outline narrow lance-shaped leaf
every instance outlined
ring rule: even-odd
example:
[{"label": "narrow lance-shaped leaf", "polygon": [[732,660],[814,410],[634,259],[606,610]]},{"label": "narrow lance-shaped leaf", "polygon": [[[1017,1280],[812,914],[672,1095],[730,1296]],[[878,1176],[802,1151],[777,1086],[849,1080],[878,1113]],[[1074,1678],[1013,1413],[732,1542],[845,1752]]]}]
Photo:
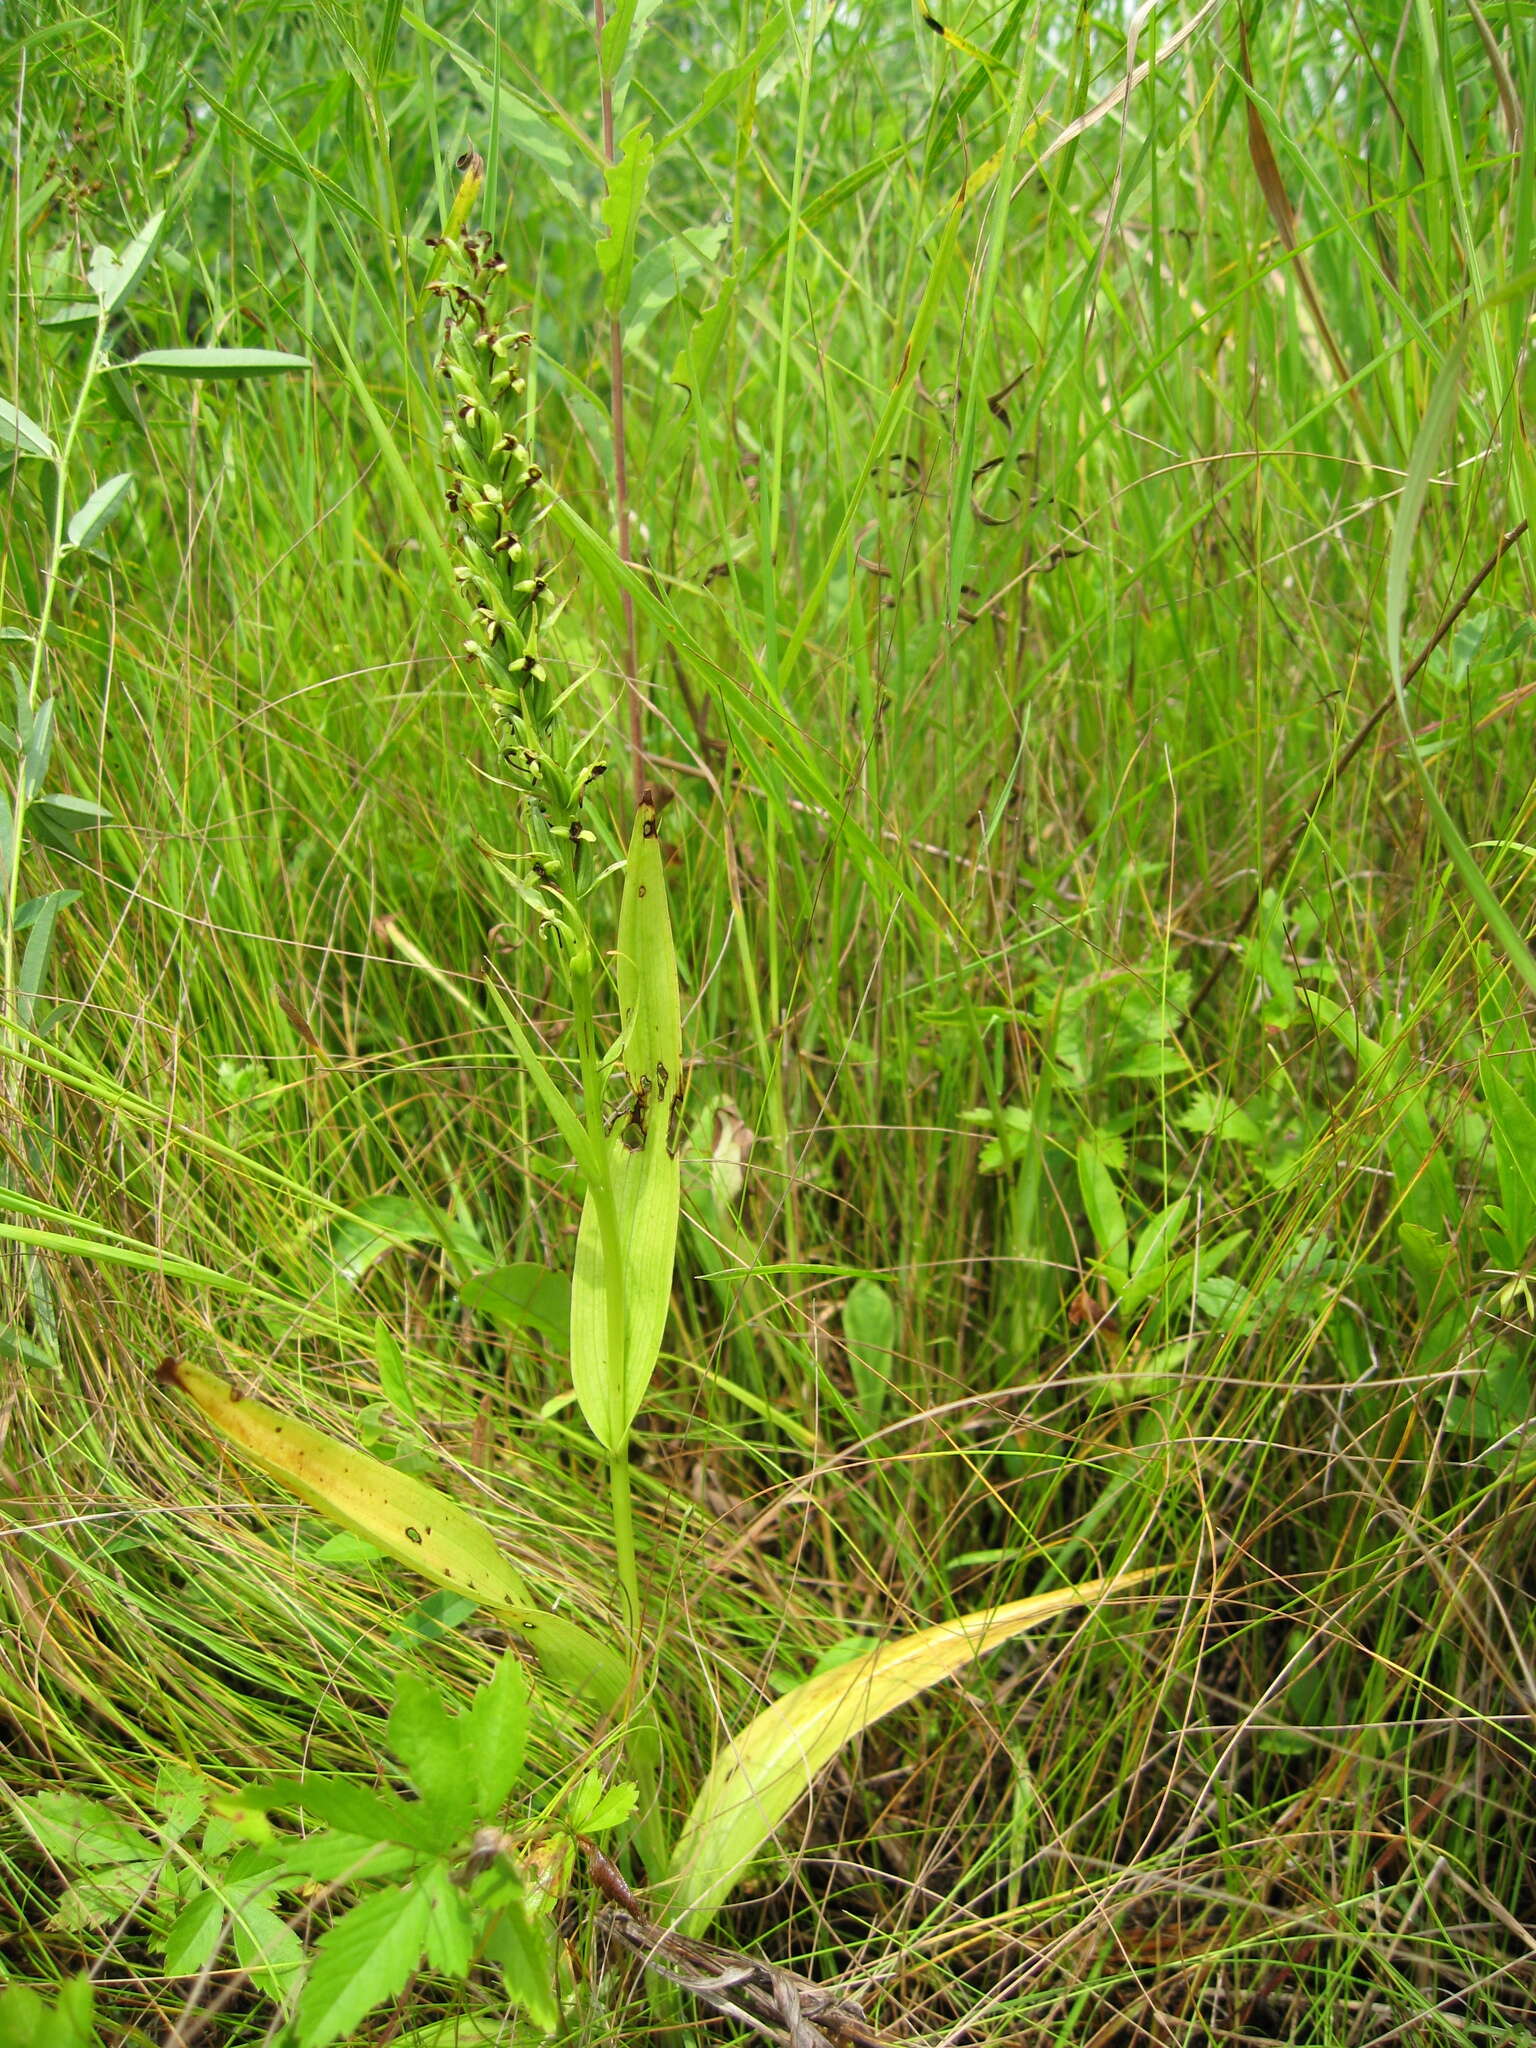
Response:
[{"label": "narrow lance-shaped leaf", "polygon": [[1073,1607],[1100,1602],[1148,1581],[1161,1569],[1153,1566],[1058,1589],[927,1628],[813,1677],[775,1701],[719,1753],[687,1819],[673,1855],[669,1918],[685,1932],[699,1932],[730,1892],[762,1846],[841,1746],[867,1727],[987,1651]]},{"label": "narrow lance-shaped leaf", "polygon": [[78,892],[58,891],[45,898],[32,923],[25,950],[19,980],[17,1014],[22,1028],[33,1029],[38,998],[43,987],[57,918],[61,909]]},{"label": "narrow lance-shaped leaf", "polygon": [[589,1188],[578,1234],[571,1303],[572,1382],[587,1423],[604,1448],[615,1451],[622,1445],[654,1371],[670,1303],[680,1197],[679,1147],[683,1122],[681,1016],[675,948],[667,904],[656,812],[649,801],[640,807],[627,859],[616,968],[622,1035],[622,1065],[632,1093],[605,1141],[608,1184],[616,1212],[624,1311],[624,1359],[617,1369],[610,1355],[609,1276],[601,1224],[599,1191]]},{"label": "narrow lance-shaped leaf", "polygon": [[43,428],[22,411],[4,399],[0,399],[0,452],[8,449],[17,456],[54,462],[58,460],[57,448]]},{"label": "narrow lance-shaped leaf", "polygon": [[84,504],[69,520],[66,535],[69,546],[76,549],[89,548],[126,503],[133,489],[134,479],[130,473],[121,473],[108,479],[93,491]]},{"label": "narrow lance-shaped leaf", "polygon": [[130,298],[151,262],[165,216],[163,209],[153,214],[142,229],[132,238],[120,257],[110,247],[98,246],[93,251],[88,270],[88,282],[103,316],[109,317],[119,311]]},{"label": "narrow lance-shaped leaf", "polygon": [[629,1681],[628,1665],[617,1649],[570,1619],[535,1607],[521,1576],[499,1550],[487,1530],[449,1497],[417,1478],[339,1442],[257,1400],[242,1397],[217,1376],[182,1361],[167,1360],[156,1377],[192,1402],[207,1423],[295,1496],[336,1525],[358,1535],[434,1583],[501,1612],[533,1650],[545,1672],[559,1689],[608,1710],[622,1698]]},{"label": "narrow lance-shaped leaf", "polygon": [[147,350],[118,367],[151,372],[175,378],[210,381],[239,380],[305,371],[310,368],[309,358],[281,351],[230,347]]}]

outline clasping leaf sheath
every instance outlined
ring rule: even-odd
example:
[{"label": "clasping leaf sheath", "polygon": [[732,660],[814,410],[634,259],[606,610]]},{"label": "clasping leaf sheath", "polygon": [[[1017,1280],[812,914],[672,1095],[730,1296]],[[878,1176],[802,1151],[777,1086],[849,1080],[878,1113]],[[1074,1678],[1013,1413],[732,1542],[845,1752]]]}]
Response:
[{"label": "clasping leaf sheath", "polygon": [[[621,1021],[621,1063],[631,1093],[602,1140],[602,1174],[588,1186],[577,1243],[572,1296],[572,1374],[577,1399],[594,1436],[610,1453],[621,1449],[654,1372],[670,1303],[680,1200],[679,1148],[683,1083],[680,1004],[675,948],[666,897],[655,807],[649,800],[640,807],[629,848],[620,917],[616,969]],[[623,1313],[615,1314],[614,1288]]]}]

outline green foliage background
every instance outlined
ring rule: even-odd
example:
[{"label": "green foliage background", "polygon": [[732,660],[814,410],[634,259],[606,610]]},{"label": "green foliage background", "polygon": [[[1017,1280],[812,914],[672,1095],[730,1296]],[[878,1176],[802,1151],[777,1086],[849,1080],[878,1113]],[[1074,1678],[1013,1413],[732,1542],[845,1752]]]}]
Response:
[{"label": "green foliage background", "polygon": [[[731,1909],[726,1935],[818,1975],[866,1981],[883,2027],[976,2042],[1516,2040],[1531,2023],[1530,1245],[1536,1237],[1536,1079],[1527,1002],[1436,838],[1389,695],[1387,553],[1430,391],[1460,342],[1461,384],[1419,528],[1403,625],[1420,753],[1515,924],[1528,924],[1531,822],[1528,336],[1536,65],[1529,6],[1295,4],[1083,13],[1020,1],[944,19],[864,4],[785,10],[637,7],[617,118],[630,169],[652,149],[623,316],[640,683],[685,983],[694,1156],[671,1329],[635,1458],[655,1689],[678,1811],[724,1730],[846,1643],[1133,1563],[1168,1562],[1168,1591],[1008,1652],[867,1735]],[[153,1829],[163,1772],[372,1771],[402,1665],[467,1691],[501,1640],[221,1461],[149,1384],[161,1355],[184,1354],[452,1486],[537,1584],[599,1630],[613,1625],[613,1566],[595,1453],[574,1420],[555,1310],[497,1314],[480,1276],[509,1262],[569,1270],[579,1197],[564,1150],[480,1000],[489,952],[562,1054],[540,954],[485,849],[508,842],[512,800],[451,650],[461,634],[442,569],[427,251],[471,146],[488,164],[482,208],[530,307],[540,460],[560,498],[543,538],[566,609],[547,640],[578,725],[611,729],[609,850],[628,824],[596,56],[580,9],[100,3],[4,9],[3,393],[58,438],[75,397],[86,263],[164,207],[167,225],[113,349],[239,344],[307,354],[311,376],[245,387],[110,376],[80,426],[70,498],[131,470],[133,500],[68,575],[50,630],[58,779],[114,822],[28,851],[28,893],[66,887],[41,1023],[6,1075],[1,1694],[11,1793],[75,1790]],[[90,1966],[113,2039],[160,2042],[186,1994],[154,1947],[152,1897],[83,1924],[58,1908],[64,1873],[9,1821],[0,1835],[0,1967],[36,1986]],[[33,461],[7,474],[2,626],[36,625],[49,509]],[[581,2039],[637,2039],[647,2022],[615,1995],[582,2008]],[[263,2038],[272,2008],[247,1992],[208,2022],[231,2041]],[[405,2026],[482,2010],[424,1979]],[[532,1732],[546,1775],[571,1769],[570,1728]]]}]

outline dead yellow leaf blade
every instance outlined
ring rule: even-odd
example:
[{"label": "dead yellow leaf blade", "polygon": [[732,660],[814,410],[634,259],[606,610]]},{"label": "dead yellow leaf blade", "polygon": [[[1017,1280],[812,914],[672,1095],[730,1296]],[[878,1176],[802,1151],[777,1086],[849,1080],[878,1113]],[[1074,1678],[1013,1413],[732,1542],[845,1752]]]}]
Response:
[{"label": "dead yellow leaf blade", "polygon": [[235,1389],[219,1377],[195,1365],[168,1358],[156,1373],[160,1384],[183,1396],[215,1431],[285,1489],[334,1525],[357,1535],[433,1583],[499,1612],[530,1647],[557,1688],[610,1710],[627,1690],[628,1666],[617,1650],[565,1617],[535,1604],[521,1575],[499,1549],[488,1531],[445,1493]]},{"label": "dead yellow leaf blade", "polygon": [[1155,1577],[1163,1567],[1148,1567],[1065,1587],[927,1628],[811,1678],[777,1700],[720,1751],[683,1827],[672,1860],[668,1918],[685,1932],[698,1933],[734,1887],[764,1843],[842,1745],[871,1724],[993,1648],[1071,1608],[1105,1601]]}]

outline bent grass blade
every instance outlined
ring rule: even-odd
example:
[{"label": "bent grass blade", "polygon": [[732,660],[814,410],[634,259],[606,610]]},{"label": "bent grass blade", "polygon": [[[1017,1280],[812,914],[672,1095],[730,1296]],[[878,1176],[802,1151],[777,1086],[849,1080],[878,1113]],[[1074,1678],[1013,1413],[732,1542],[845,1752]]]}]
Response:
[{"label": "bent grass blade", "polygon": [[720,1751],[683,1827],[672,1859],[668,1921],[688,1934],[700,1933],[763,1845],[841,1746],[875,1722],[988,1651],[1074,1607],[1097,1604],[1149,1581],[1165,1568],[1155,1565],[1064,1587],[927,1628],[811,1678],[773,1703]]},{"label": "bent grass blade", "polygon": [[499,1549],[488,1531],[445,1493],[235,1389],[213,1373],[179,1360],[166,1360],[155,1377],[191,1404],[210,1428],[301,1501],[341,1529],[357,1535],[438,1586],[457,1593],[499,1613],[530,1646],[551,1683],[562,1692],[610,1711],[625,1693],[629,1667],[617,1651],[572,1620],[537,1606],[521,1575]]}]

